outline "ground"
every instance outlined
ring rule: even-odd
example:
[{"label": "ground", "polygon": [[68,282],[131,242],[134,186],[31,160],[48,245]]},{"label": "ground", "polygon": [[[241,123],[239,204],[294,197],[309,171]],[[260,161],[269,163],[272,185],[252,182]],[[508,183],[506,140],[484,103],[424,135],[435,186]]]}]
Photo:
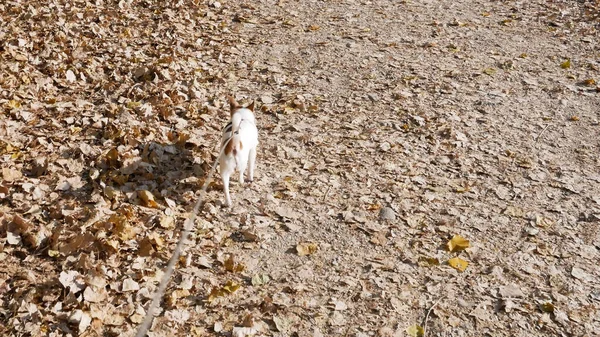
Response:
[{"label": "ground", "polygon": [[[593,336],[600,332],[600,33],[599,1],[390,1],[190,1],[54,1],[4,2],[0,5],[0,166],[0,334],[10,336],[134,336],[194,204],[201,197],[205,201],[148,336]],[[218,172],[206,195],[200,191],[219,150],[220,130],[228,120],[227,94],[246,104],[255,101],[260,140],[256,179],[250,184],[232,183],[233,208],[225,208]]]}]

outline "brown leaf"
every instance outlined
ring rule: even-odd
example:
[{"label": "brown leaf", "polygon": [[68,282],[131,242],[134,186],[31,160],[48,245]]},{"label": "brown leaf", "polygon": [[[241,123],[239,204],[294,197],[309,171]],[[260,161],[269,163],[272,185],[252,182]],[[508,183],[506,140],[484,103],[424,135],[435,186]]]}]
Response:
[{"label": "brown leaf", "polygon": [[139,190],[138,192],[138,196],[142,201],[142,205],[146,207],[157,208],[158,208],[158,204],[156,202],[152,193],[146,190]]}]

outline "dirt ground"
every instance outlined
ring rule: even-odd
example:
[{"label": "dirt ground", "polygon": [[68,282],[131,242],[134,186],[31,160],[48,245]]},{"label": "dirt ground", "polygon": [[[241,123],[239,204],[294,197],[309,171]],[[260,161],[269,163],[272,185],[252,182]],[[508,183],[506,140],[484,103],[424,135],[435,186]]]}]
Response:
[{"label": "dirt ground", "polygon": [[255,100],[260,142],[256,178],[251,185],[232,184],[233,209],[224,208],[220,179],[211,184],[193,232],[148,336],[597,336],[600,332],[600,3],[596,1],[434,1],[191,1],[55,1],[0,2],[0,336],[134,336],[178,239],[181,226],[199,197],[202,184],[218,153],[220,130],[228,120],[227,94],[247,104]]}]

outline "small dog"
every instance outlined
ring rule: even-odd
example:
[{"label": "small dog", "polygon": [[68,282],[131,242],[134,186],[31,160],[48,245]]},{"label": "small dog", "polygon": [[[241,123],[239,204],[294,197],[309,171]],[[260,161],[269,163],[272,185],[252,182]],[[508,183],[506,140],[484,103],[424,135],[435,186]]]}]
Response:
[{"label": "small dog", "polygon": [[229,191],[229,180],[231,175],[237,167],[239,174],[239,180],[240,184],[244,184],[244,172],[248,166],[248,180],[252,182],[254,174],[257,147],[258,143],[258,131],[255,124],[254,107],[254,101],[248,107],[243,107],[238,104],[233,97],[228,97],[230,108],[231,118],[228,124],[224,127],[223,132],[221,147],[225,146],[219,159],[220,169],[227,206],[231,207],[232,204]]}]

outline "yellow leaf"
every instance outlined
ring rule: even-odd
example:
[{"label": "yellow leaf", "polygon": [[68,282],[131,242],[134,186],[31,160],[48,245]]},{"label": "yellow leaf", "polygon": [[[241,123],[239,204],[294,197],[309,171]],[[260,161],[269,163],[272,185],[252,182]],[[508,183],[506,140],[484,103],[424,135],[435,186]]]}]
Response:
[{"label": "yellow leaf", "polygon": [[424,329],[420,326],[415,324],[407,328],[406,331],[410,337],[423,337],[424,335]]},{"label": "yellow leaf", "polygon": [[127,103],[127,108],[130,109],[134,109],[140,106],[141,106],[141,102],[137,101],[131,101]]},{"label": "yellow leaf", "polygon": [[484,73],[491,76],[497,72],[497,70],[493,68],[489,67],[491,68],[487,68],[483,70],[483,74]]},{"label": "yellow leaf", "polygon": [[159,206],[156,202],[152,193],[146,190],[141,190],[139,191],[138,192],[138,197],[142,200],[142,204],[147,207],[156,208]]},{"label": "yellow leaf", "polygon": [[465,271],[468,265],[468,262],[457,257],[448,260],[448,264],[455,269],[456,269],[461,272]]},{"label": "yellow leaf", "polygon": [[309,31],[316,31],[320,29],[320,26],[318,25],[310,25],[308,28]]},{"label": "yellow leaf", "polygon": [[578,116],[574,115],[573,114],[570,118],[571,121],[579,121],[580,119]]},{"label": "yellow leaf", "polygon": [[19,101],[15,100],[11,100],[9,101],[8,101],[7,105],[9,109],[17,109],[21,107],[21,103]]},{"label": "yellow leaf", "polygon": [[454,235],[452,239],[447,243],[448,249],[450,252],[454,252],[461,251],[465,249],[470,247],[470,244],[468,240],[459,235]]},{"label": "yellow leaf", "polygon": [[380,204],[376,203],[372,204],[367,205],[367,210],[371,211],[375,211],[380,209],[383,207]]},{"label": "yellow leaf", "polygon": [[439,260],[437,258],[425,257],[419,257],[419,261],[421,265],[428,266],[436,266],[440,264]]},{"label": "yellow leaf", "polygon": [[297,254],[300,256],[305,256],[310,255],[316,252],[318,248],[317,244],[311,243],[300,243],[296,246]]},{"label": "yellow leaf", "polygon": [[229,280],[223,288],[226,292],[230,294],[238,290],[241,286],[234,281]]},{"label": "yellow leaf", "polygon": [[238,290],[241,286],[234,281],[229,280],[223,287],[213,287],[211,291],[208,296],[208,302],[213,302],[216,298],[225,296],[226,295],[230,294]]},{"label": "yellow leaf", "polygon": [[528,56],[528,54],[524,53],[523,53],[518,56],[521,58],[527,58]]},{"label": "yellow leaf", "polygon": [[571,63],[570,59],[567,59],[567,60],[560,64],[560,67],[564,69],[567,69],[571,67]]},{"label": "yellow leaf", "polygon": [[59,254],[59,251],[55,250],[48,250],[48,255],[51,257],[55,257],[59,256],[60,252]]}]

